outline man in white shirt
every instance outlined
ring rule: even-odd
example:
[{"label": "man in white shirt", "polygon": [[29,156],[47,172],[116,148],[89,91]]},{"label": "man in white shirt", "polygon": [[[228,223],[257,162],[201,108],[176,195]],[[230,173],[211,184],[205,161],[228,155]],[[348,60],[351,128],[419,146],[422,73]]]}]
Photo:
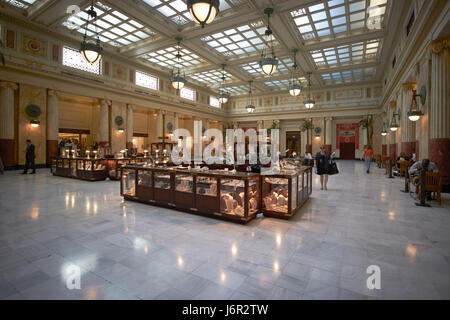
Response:
[{"label": "man in white shirt", "polygon": [[438,169],[436,165],[428,159],[424,159],[424,160],[416,162],[410,167],[409,172],[410,176],[415,176],[419,174],[422,169],[423,169],[428,172],[438,172]]}]

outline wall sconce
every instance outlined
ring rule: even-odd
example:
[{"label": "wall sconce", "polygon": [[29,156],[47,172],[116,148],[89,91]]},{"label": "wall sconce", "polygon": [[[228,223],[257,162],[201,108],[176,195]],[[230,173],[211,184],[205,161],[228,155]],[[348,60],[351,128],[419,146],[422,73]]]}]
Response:
[{"label": "wall sconce", "polygon": [[40,122],[37,118],[40,116],[41,112],[41,111],[40,107],[34,104],[30,104],[25,107],[25,113],[30,119],[31,117],[30,123],[31,127],[36,128],[40,126]]},{"label": "wall sconce", "polygon": [[414,122],[419,120],[422,115],[424,115],[422,111],[420,110],[419,110],[416,98],[420,96],[422,105],[424,105],[426,101],[426,87],[424,86],[423,85],[419,94],[418,93],[417,95],[415,90],[413,90],[413,94],[410,111],[408,112],[408,116],[409,120]]},{"label": "wall sconce", "polygon": [[318,140],[321,138],[321,134],[322,130],[320,127],[315,127],[314,129],[315,135],[315,139]]},{"label": "wall sconce", "polygon": [[115,123],[118,127],[118,131],[119,133],[123,133],[124,132],[124,128],[122,126],[124,122],[124,121],[122,117],[123,116],[116,116],[114,120]]},{"label": "wall sconce", "polygon": [[40,126],[40,121],[38,120],[31,120],[30,123],[31,127],[36,128]]},{"label": "wall sconce", "polygon": [[396,132],[400,126],[398,125],[397,120],[397,116],[399,121],[400,119],[400,111],[399,109],[397,113],[394,112],[392,116],[391,124],[390,125],[390,129],[392,132]]}]

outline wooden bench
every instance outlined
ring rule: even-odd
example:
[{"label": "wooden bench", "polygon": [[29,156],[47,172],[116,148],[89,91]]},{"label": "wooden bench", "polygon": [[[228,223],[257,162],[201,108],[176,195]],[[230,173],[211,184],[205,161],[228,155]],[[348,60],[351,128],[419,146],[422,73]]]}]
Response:
[{"label": "wooden bench", "polygon": [[427,192],[431,192],[433,196],[434,195],[437,196],[433,199],[436,199],[439,205],[441,205],[441,199],[442,179],[442,174],[440,173],[428,172],[426,174],[426,178],[425,191]]},{"label": "wooden bench", "polygon": [[382,167],[386,167],[386,164],[387,162],[390,158],[390,156],[382,156],[382,163],[381,161]]},{"label": "wooden bench", "polygon": [[407,172],[409,168],[412,164],[412,161],[408,160],[403,160],[398,162],[398,176],[405,177],[407,176]]}]

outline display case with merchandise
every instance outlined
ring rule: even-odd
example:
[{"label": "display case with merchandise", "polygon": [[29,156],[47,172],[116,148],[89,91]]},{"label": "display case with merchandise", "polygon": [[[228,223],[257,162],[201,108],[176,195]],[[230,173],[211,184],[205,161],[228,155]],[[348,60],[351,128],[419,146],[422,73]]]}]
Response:
[{"label": "display case with merchandise", "polygon": [[303,204],[307,201],[312,190],[310,188],[310,184],[312,177],[312,172],[311,167],[302,167],[295,170],[283,170],[275,174],[262,175],[262,193],[263,199],[262,203],[264,215],[281,218],[288,218],[294,215]]},{"label": "display case with merchandise", "polygon": [[130,168],[128,169],[122,169],[121,172],[121,195],[126,196],[132,199],[133,199],[137,198],[136,185],[137,172],[135,168]]},{"label": "display case with merchandise", "polygon": [[[256,217],[260,209],[260,182],[259,175],[251,173],[233,172],[217,170],[201,170],[173,167],[169,168],[149,167],[134,165],[127,165],[121,169],[123,173],[121,191],[125,199],[132,200],[159,205],[193,213],[245,223]],[[131,192],[133,185],[130,179],[137,185],[136,192]],[[134,171],[134,177],[130,172]]]},{"label": "display case with merchandise", "polygon": [[175,183],[174,202],[177,207],[185,209],[190,209],[194,207],[194,199],[193,195],[194,191],[194,176],[188,173],[175,172]]},{"label": "display case with merchandise", "polygon": [[173,207],[173,188],[172,177],[171,172],[165,169],[154,169],[153,172],[154,190],[154,194],[155,200],[157,204],[166,205]]},{"label": "display case with merchandise", "polygon": [[52,175],[58,176],[67,177],[91,181],[95,181],[104,180],[107,178],[108,174],[106,166],[106,159],[82,158],[55,158],[56,164],[56,168]]}]

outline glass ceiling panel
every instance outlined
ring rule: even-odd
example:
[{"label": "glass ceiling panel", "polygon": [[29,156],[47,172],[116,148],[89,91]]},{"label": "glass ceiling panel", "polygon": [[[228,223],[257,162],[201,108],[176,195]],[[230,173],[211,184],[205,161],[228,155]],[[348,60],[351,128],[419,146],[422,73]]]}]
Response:
[{"label": "glass ceiling panel", "polygon": [[375,75],[376,68],[372,67],[373,68],[368,68],[351,70],[336,72],[321,74],[322,79],[326,85],[338,84],[347,83],[366,80],[373,80]]},{"label": "glass ceiling panel", "polygon": [[[142,0],[140,1],[151,7],[157,12],[163,16],[169,19],[173,22],[178,25],[183,25],[193,21],[191,16],[187,9],[185,1],[181,0]],[[219,10],[224,11],[230,8],[233,1],[225,0],[220,1],[220,5]]]},{"label": "glass ceiling panel", "polygon": [[349,65],[359,63],[373,62],[377,61],[380,50],[380,39],[375,39],[356,43],[310,51],[311,56],[316,65],[319,69],[330,68],[345,65]]},{"label": "glass ceiling panel", "polygon": [[[155,51],[139,56],[139,57],[159,66],[171,69],[173,67],[177,64],[177,57],[176,59],[177,51],[177,47],[173,46],[168,48]],[[199,57],[199,56],[185,48],[181,48],[180,52],[182,56],[180,62],[184,69],[187,70],[200,67],[210,65],[207,61]]]},{"label": "glass ceiling panel", "polygon": [[[117,47],[127,46],[133,44],[146,40],[157,40],[162,38],[158,34],[137,21],[118,11],[100,2],[95,2],[94,7],[97,14],[96,25],[102,43]],[[88,19],[87,11],[90,6],[87,6],[83,11],[71,16],[61,24],[71,30],[75,30],[84,35],[85,31],[85,27]],[[87,35],[91,37],[95,35],[95,29],[90,23]]]},{"label": "glass ceiling panel", "polygon": [[[254,77],[271,77],[264,74],[259,64],[259,61],[249,63],[240,65],[243,71],[247,72],[250,75]],[[279,64],[276,71],[274,75],[284,74],[288,74],[291,70],[293,65],[293,61],[290,57],[287,57],[279,59]]]},{"label": "glass ceiling panel", "polygon": [[[270,88],[274,90],[274,89],[283,90],[287,90],[290,83],[291,82],[287,79],[283,80],[279,80],[269,81],[264,82],[265,85]],[[307,79],[304,77],[299,77],[298,79],[304,87],[307,83]]]},{"label": "glass ceiling panel", "polygon": [[[260,53],[267,45],[265,34],[266,26],[262,20],[259,20],[254,22],[225,30],[217,33],[202,37],[201,40],[207,44],[212,49],[224,56],[236,58],[238,57],[255,55]],[[278,46],[278,43],[275,38],[273,42],[274,47]]]},{"label": "glass ceiling panel", "polygon": [[315,5],[303,7],[290,12],[292,20],[303,39],[308,42],[313,42],[324,41],[349,36],[353,34],[371,30],[377,30],[381,29],[385,14],[388,0],[364,0],[360,1],[344,0],[323,1],[323,2]]},{"label": "glass ceiling panel", "polygon": [[[225,90],[229,92],[232,95],[236,95],[247,94],[249,90],[249,87],[247,86],[234,86],[230,87],[226,87]],[[254,89],[253,92],[255,91]]]},{"label": "glass ceiling panel", "polygon": [[44,0],[5,0],[5,2],[15,7],[23,9],[27,9],[37,2],[41,2]]},{"label": "glass ceiling panel", "polygon": [[[222,82],[222,70],[218,69],[215,70],[211,70],[193,74],[188,76],[192,79],[206,84],[207,84],[211,86],[219,86]],[[239,80],[231,74],[226,71],[225,72],[225,82],[235,81]]]}]

